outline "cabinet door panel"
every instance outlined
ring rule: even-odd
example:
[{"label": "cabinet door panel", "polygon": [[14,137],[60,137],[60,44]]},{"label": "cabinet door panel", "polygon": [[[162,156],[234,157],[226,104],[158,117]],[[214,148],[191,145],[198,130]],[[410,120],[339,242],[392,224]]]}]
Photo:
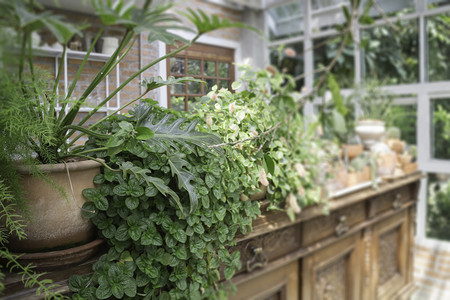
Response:
[{"label": "cabinet door panel", "polygon": [[409,232],[407,226],[407,211],[402,211],[389,218],[374,225],[372,252],[373,254],[372,267],[374,271],[372,281],[372,289],[376,294],[375,299],[391,299],[392,295],[400,290],[406,284],[407,278],[406,266],[410,251],[408,250],[409,240]]},{"label": "cabinet door panel", "polygon": [[302,299],[315,300],[354,300],[359,299],[360,287],[360,234],[358,233],[343,239],[324,248],[308,256],[303,259],[302,276]]},{"label": "cabinet door panel", "polygon": [[228,299],[233,300],[294,300],[298,299],[298,281],[299,283],[298,274],[298,261],[294,261],[269,272],[252,278],[237,285],[237,293]]}]

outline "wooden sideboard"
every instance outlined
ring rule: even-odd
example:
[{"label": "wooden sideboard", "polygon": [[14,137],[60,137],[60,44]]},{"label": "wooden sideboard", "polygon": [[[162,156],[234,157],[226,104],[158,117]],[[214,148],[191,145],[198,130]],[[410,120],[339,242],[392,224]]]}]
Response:
[{"label": "wooden sideboard", "polygon": [[414,173],[407,176],[379,184],[378,191],[370,187],[331,199],[328,215],[324,215],[322,207],[314,207],[306,209],[292,222],[284,213],[274,212],[266,212],[254,222],[253,232],[249,235],[239,236],[236,248],[240,250],[243,268],[232,280],[237,286],[237,292],[231,299],[260,300],[284,299],[291,300],[358,300],[407,299],[414,290],[413,275],[414,221],[421,173]]},{"label": "wooden sideboard", "polygon": [[[242,269],[232,280],[238,287],[237,293],[229,299],[236,300],[273,300],[277,299],[294,300],[344,300],[407,299],[414,289],[412,274],[413,270],[413,253],[415,209],[421,174],[415,173],[408,176],[379,184],[379,191],[369,187],[332,199],[329,206],[329,214],[325,216],[323,207],[313,207],[306,209],[292,222],[285,213],[275,212],[265,212],[253,222],[253,232],[237,238],[237,244],[234,248],[241,251]],[[60,292],[68,293],[67,279],[73,274],[89,274],[97,257],[67,269],[49,272],[46,276],[61,285]],[[19,275],[6,277],[6,294],[3,299],[43,299],[43,295],[39,296],[34,295],[35,290],[24,290]]]}]

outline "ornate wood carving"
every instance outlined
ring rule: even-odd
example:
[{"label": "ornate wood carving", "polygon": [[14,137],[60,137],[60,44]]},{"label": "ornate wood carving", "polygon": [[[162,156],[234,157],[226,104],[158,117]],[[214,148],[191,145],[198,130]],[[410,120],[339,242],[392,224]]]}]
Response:
[{"label": "ornate wood carving", "polygon": [[381,286],[387,282],[399,272],[398,267],[398,250],[399,232],[397,228],[385,233],[379,237],[379,254],[378,258],[379,270],[379,278],[378,285]]},{"label": "ornate wood carving", "polygon": [[325,266],[317,271],[316,274],[315,296],[314,300],[336,300],[347,299],[347,264],[348,256],[345,256]]}]

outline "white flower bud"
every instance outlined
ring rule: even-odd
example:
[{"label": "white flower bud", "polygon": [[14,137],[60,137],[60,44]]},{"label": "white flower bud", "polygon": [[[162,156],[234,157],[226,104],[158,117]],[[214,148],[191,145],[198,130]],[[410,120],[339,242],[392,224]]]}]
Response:
[{"label": "white flower bud", "polygon": [[269,183],[267,179],[266,173],[264,169],[265,168],[261,168],[260,172],[259,173],[259,180],[262,185],[267,186],[269,185]]},{"label": "white flower bud", "polygon": [[306,172],[303,165],[300,163],[296,163],[295,166],[295,168],[297,172],[300,177],[304,177],[306,176]]},{"label": "white flower bud", "polygon": [[208,126],[212,126],[212,119],[209,115],[206,119],[206,123]]}]

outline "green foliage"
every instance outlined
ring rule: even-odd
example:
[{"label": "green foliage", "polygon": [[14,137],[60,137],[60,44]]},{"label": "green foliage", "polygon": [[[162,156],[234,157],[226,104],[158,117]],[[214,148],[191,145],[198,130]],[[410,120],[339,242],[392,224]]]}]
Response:
[{"label": "green foliage", "polygon": [[429,185],[427,209],[427,226],[426,228],[428,237],[433,238],[446,240],[450,240],[450,223],[448,217],[450,213],[450,186],[449,182],[441,182],[433,180],[433,178],[429,179],[433,182]]},{"label": "green foliage", "polygon": [[[238,161],[234,161],[196,144],[180,145],[175,148],[157,144],[151,144],[136,138],[130,138],[127,143],[134,143],[134,147],[126,147],[114,156],[107,157],[108,164],[114,167],[126,164],[125,172],[114,172],[108,169],[96,177],[97,188],[85,190],[85,194],[92,202],[85,203],[85,209],[94,212],[87,215],[99,229],[100,235],[108,241],[110,249],[94,266],[92,276],[72,276],[69,283],[75,299],[106,299],[110,298],[157,299],[213,299],[225,297],[226,283],[218,284],[219,279],[229,279],[241,265],[239,252],[231,253],[226,246],[231,245],[237,232],[247,233],[251,226],[252,219],[260,213],[259,202],[240,201],[241,190],[237,182],[235,170],[243,167]],[[157,124],[164,119],[164,124],[189,128],[189,124],[183,125],[178,119],[166,121],[166,112],[163,108],[141,106],[130,112],[130,117],[120,116],[102,124],[101,129],[115,134],[127,127],[135,128],[142,124],[140,116],[150,114]],[[163,194],[156,185],[145,181],[145,176],[139,176],[140,170],[146,170],[145,174],[161,180],[161,185],[174,191],[179,198],[179,203]],[[91,136],[87,147],[104,147],[105,141]],[[191,191],[197,195],[198,202],[196,206],[192,206]],[[104,158],[105,152],[97,151],[96,156]]]},{"label": "green foliage", "polygon": [[354,91],[351,96],[352,101],[356,102],[358,109],[358,115],[359,119],[368,119],[379,120],[383,121],[388,122],[392,114],[392,110],[393,94],[387,91],[382,89],[380,83],[376,81],[371,81],[356,87]]},{"label": "green foliage", "polygon": [[440,100],[433,100],[433,102],[439,102],[433,105],[434,110],[433,113],[433,135],[432,144],[433,150],[432,154],[434,158],[439,158],[446,159],[450,157],[450,152],[449,148],[450,142],[450,106],[447,99]]}]

